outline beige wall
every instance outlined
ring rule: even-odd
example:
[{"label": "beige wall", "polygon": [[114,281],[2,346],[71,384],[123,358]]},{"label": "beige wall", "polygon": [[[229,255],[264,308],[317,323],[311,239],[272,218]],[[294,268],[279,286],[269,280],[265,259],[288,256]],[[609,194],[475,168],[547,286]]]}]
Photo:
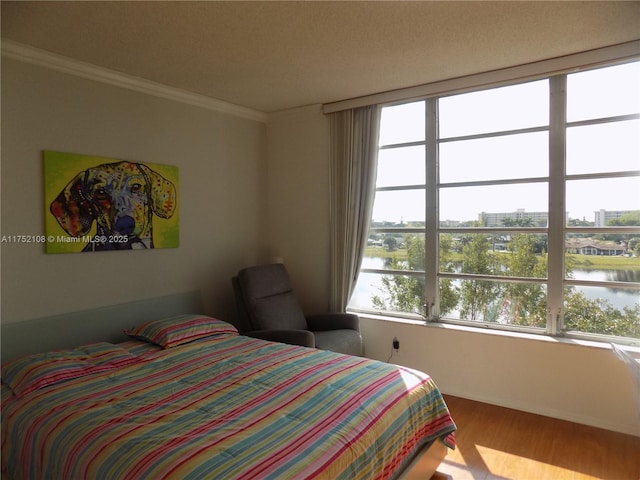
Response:
[{"label": "beige wall", "polygon": [[[429,327],[361,318],[361,324],[367,357],[387,361],[392,351],[392,341],[395,336],[401,341],[400,353],[390,361],[428,372],[446,393],[640,436],[639,406],[634,403],[632,380],[626,366],[614,356],[610,349],[563,343],[552,340],[534,340],[455,328]],[[329,135],[328,120],[317,106],[272,115],[268,130],[269,200],[271,219],[270,251],[277,253],[294,272],[295,287],[308,295],[306,307],[320,305],[328,295],[325,287],[328,283],[328,237],[328,204],[327,193],[329,174]]]},{"label": "beige wall", "polygon": [[271,115],[267,128],[268,160],[269,251],[271,258],[281,258],[288,269],[295,290],[306,313],[323,313],[328,309],[329,270],[329,120],[322,113],[320,106],[316,105],[292,110]]},{"label": "beige wall", "polygon": [[230,278],[238,269],[265,259],[265,171],[266,127],[264,123],[245,119],[88,80],[2,57],[2,115],[1,214],[3,235],[43,234],[44,212],[42,150],[54,150],[178,166],[180,176],[180,248],[149,251],[104,252],[88,254],[45,254],[42,244],[2,244],[1,285],[1,322],[10,322],[192,290],[201,290],[209,313],[225,317],[234,314]]}]

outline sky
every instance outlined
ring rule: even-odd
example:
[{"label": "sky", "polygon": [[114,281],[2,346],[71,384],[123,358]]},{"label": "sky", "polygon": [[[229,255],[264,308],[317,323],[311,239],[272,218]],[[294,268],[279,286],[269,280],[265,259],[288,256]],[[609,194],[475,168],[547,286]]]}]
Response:
[{"label": "sky", "polygon": [[[440,138],[447,138],[519,128],[539,127],[548,124],[549,108],[547,79],[523,84],[442,98],[439,102]],[[492,180],[548,176],[548,131],[441,143],[439,154],[441,183],[480,180]],[[612,116],[640,113],[640,61],[608,68],[570,74],[567,80],[567,121],[572,122]],[[640,120],[571,127],[567,130],[566,166],[568,175],[635,170],[640,170]],[[480,212],[508,212],[523,208],[527,211],[548,211],[546,182],[441,189],[440,204],[440,220],[476,220]],[[640,177],[574,180],[567,182],[566,207],[570,217],[593,221],[595,210],[640,210]],[[424,146],[414,146],[409,148],[380,150],[377,187],[424,183]],[[424,136],[424,107],[421,102],[384,108],[381,121],[380,145],[423,140]],[[424,220],[424,193],[417,190],[408,192],[378,192],[373,217],[374,221]]]}]

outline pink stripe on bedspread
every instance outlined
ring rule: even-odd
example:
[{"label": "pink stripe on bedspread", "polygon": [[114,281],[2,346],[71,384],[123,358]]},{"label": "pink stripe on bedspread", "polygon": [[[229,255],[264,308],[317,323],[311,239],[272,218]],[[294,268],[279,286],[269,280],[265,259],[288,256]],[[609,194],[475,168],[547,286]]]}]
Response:
[{"label": "pink stripe on bedspread", "polygon": [[12,479],[89,478],[129,479],[149,478],[202,479],[263,479],[268,478],[385,479],[393,477],[408,459],[424,443],[433,440],[453,442],[454,424],[437,388],[426,374],[366,359],[237,336],[208,339],[165,350],[127,341],[127,347],[139,357],[138,364],[44,388],[18,399],[3,386],[2,421],[2,472]]}]

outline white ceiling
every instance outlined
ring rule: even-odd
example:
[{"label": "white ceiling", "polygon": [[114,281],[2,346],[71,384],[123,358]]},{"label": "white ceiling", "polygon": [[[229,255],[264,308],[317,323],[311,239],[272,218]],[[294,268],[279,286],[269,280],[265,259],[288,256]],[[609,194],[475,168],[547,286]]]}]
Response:
[{"label": "white ceiling", "polygon": [[186,1],[104,1],[35,2],[2,0],[2,38],[159,83],[268,113],[305,105],[337,101],[536,61],[640,39],[640,1],[568,2],[488,2],[318,1],[258,2]]}]

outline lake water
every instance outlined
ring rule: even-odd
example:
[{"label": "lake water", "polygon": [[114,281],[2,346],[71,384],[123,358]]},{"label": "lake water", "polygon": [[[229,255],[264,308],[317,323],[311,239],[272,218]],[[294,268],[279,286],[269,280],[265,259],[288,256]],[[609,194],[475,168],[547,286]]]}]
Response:
[{"label": "lake water", "polygon": [[[586,298],[593,300],[600,298],[607,300],[616,308],[621,309],[625,306],[633,306],[640,301],[640,293],[632,290],[597,287],[575,286],[576,290],[582,292]],[[366,273],[361,273],[355,292],[350,303],[352,307],[373,308],[371,296],[382,291],[381,275]],[[577,280],[605,281],[640,282],[640,271],[600,270],[573,270],[573,278]],[[364,257],[363,264],[364,268],[380,269],[384,268],[384,259],[376,257]]]}]

